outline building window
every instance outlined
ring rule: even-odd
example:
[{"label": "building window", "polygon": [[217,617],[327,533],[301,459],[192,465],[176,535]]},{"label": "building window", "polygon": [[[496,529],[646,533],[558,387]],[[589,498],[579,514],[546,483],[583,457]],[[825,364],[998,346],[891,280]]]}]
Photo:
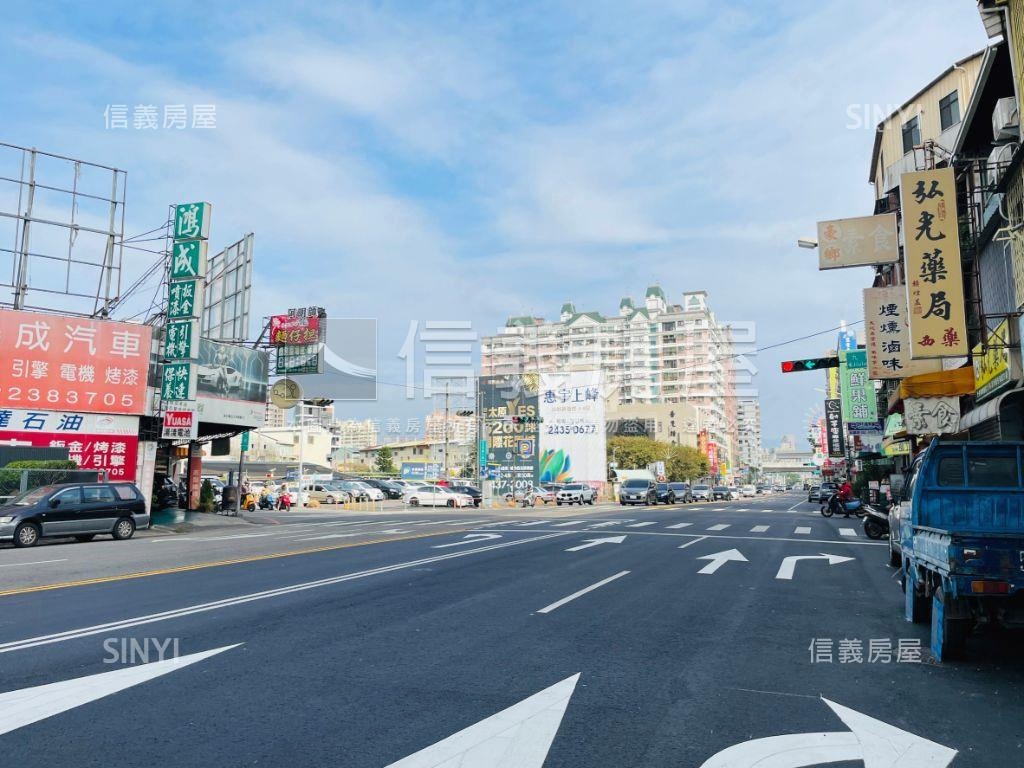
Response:
[{"label": "building window", "polygon": [[905,154],[911,152],[915,146],[921,144],[921,137],[918,117],[914,116],[902,126],[902,136],[903,150]]},{"label": "building window", "polygon": [[951,93],[939,101],[939,107],[941,130],[944,131],[950,127],[960,122],[960,115],[958,99],[958,92],[955,90]]}]

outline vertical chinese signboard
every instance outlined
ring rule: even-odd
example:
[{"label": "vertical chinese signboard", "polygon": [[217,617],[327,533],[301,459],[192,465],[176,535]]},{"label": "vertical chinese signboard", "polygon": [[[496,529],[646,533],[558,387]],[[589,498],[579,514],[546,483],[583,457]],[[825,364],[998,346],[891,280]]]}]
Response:
[{"label": "vertical chinese signboard", "polygon": [[825,416],[825,424],[828,458],[841,458],[845,456],[845,442],[842,421],[842,408],[840,399],[826,399],[824,404]]},{"label": "vertical chinese signboard", "polygon": [[538,396],[539,375],[487,376],[479,379],[479,396],[483,422],[484,437],[488,445],[488,474],[495,479],[494,493],[497,497],[526,492],[538,482],[538,453],[536,449],[539,429]]},{"label": "vertical chinese signboard", "polygon": [[602,484],[607,480],[606,457],[606,436],[600,371],[582,371],[568,374],[541,374],[539,399],[540,431],[540,482],[585,482]]},{"label": "vertical chinese signboard", "polygon": [[911,349],[911,357],[917,359],[967,355],[967,342],[963,279],[961,265],[954,169],[945,169],[908,173],[901,175],[901,197]]},{"label": "vertical chinese signboard", "polygon": [[840,379],[842,418],[844,423],[862,423],[878,421],[877,406],[877,399],[873,384],[868,375],[866,350],[844,350],[839,353],[840,361]]},{"label": "vertical chinese signboard", "polygon": [[868,374],[870,379],[900,379],[941,369],[941,362],[936,360],[912,360],[910,352],[910,330],[904,286],[866,288],[863,293],[866,340],[868,359]]},{"label": "vertical chinese signboard", "polygon": [[975,384],[975,397],[977,402],[982,402],[1011,384],[1012,380],[1009,329],[1009,319],[1003,321],[993,330],[989,331],[987,344],[979,344],[972,348],[972,354]]}]

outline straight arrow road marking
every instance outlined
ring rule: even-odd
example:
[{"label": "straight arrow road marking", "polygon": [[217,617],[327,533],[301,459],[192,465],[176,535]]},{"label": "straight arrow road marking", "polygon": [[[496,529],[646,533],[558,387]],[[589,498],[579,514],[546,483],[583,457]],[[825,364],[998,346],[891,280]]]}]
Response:
[{"label": "straight arrow road marking", "polygon": [[849,528],[839,528],[839,532],[841,536],[852,537],[856,537],[857,533],[855,529]]},{"label": "straight arrow road marking", "polygon": [[542,768],[580,676],[576,674],[484,720],[478,722],[412,755],[390,764],[386,768],[501,768]]},{"label": "straight arrow road marking", "polygon": [[851,731],[795,734],[755,739],[735,745],[719,752],[703,763],[700,768],[755,768],[762,766],[776,768],[800,768],[838,762],[863,762],[865,768],[947,768],[956,756],[957,751],[910,733],[826,699],[822,699]]},{"label": "straight arrow road marking", "polygon": [[604,538],[584,540],[586,542],[577,546],[566,549],[563,551],[570,552],[575,552],[609,543],[622,544],[626,538],[625,534],[620,536],[608,537]]},{"label": "straight arrow road marking", "polygon": [[481,533],[477,534],[467,534],[462,541],[439,545],[432,546],[432,548],[446,548],[481,542],[485,540],[491,540],[501,538],[501,534],[491,533]]},{"label": "straight arrow road marking", "polygon": [[758,525],[751,528],[751,533],[763,533],[769,530],[770,526],[766,525]]},{"label": "straight arrow road marking", "polygon": [[717,524],[705,529],[711,531],[721,531],[729,528],[731,524]]},{"label": "straight arrow road marking", "polygon": [[680,523],[672,525],[667,526],[666,525],[667,529],[679,529],[692,526],[694,524],[689,522],[683,522],[685,523]]},{"label": "straight arrow road marking", "polygon": [[736,549],[729,550],[708,555],[697,558],[703,560],[711,561],[699,571],[698,574],[708,575],[713,574],[727,562],[733,561],[738,562],[749,562],[746,557]]},{"label": "straight arrow road marking", "polygon": [[783,580],[792,580],[797,562],[804,560],[827,560],[829,565],[835,565],[854,560],[855,558],[822,553],[820,555],[800,556],[790,556],[785,558],[782,562],[775,578]]},{"label": "straight arrow road marking", "polygon": [[800,535],[806,535],[811,533],[811,528],[809,527],[800,526],[795,528],[794,533]]},{"label": "straight arrow road marking", "polygon": [[156,662],[138,665],[64,681],[12,691],[0,694],[0,735],[51,717],[175,671],[239,646],[235,644],[211,650]]},{"label": "straight arrow road marking", "polygon": [[657,524],[651,520],[646,522],[641,522],[630,524],[625,527],[636,528],[645,527]]},{"label": "straight arrow road marking", "polygon": [[630,573],[630,571],[625,570],[578,591],[547,606],[536,612],[542,614],[547,614],[568,603],[584,595],[601,587]]}]

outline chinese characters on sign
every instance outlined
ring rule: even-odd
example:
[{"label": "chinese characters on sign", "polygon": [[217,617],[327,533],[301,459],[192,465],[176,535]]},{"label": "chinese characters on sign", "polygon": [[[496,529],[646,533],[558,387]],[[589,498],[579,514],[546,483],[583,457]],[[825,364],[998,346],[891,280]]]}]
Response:
[{"label": "chinese characters on sign", "polygon": [[832,458],[841,458],[845,456],[845,439],[842,422],[841,400],[837,399],[826,399],[824,404],[826,437],[828,456]]},{"label": "chinese characters on sign", "polygon": [[195,411],[183,410],[168,410],[163,413],[162,439],[195,440],[198,434],[198,415]]},{"label": "chinese characters on sign", "polygon": [[954,170],[947,168],[901,175],[901,201],[903,214],[904,246],[912,358],[934,358],[967,355],[967,341],[963,281],[961,263]]},{"label": "chinese characters on sign", "polygon": [[606,436],[601,371],[582,371],[569,374],[541,374],[539,398],[540,432],[540,482],[580,482],[603,483],[607,480],[606,457]]},{"label": "chinese characters on sign", "polygon": [[151,341],[151,330],[148,326],[89,319],[80,319],[20,311],[0,310],[0,347],[6,351],[0,363],[0,406],[76,410],[97,413],[140,414],[144,412],[146,379]]},{"label": "chinese characters on sign", "polygon": [[842,417],[844,423],[854,422],[859,423],[874,422],[878,420],[877,407],[877,399],[873,383],[868,374],[866,350],[845,350],[839,352],[840,362],[840,385],[842,405]]},{"label": "chinese characters on sign", "polygon": [[952,434],[959,431],[960,414],[959,397],[949,397],[921,398],[904,398],[905,409],[904,420],[907,435],[927,435]]},{"label": "chinese characters on sign", "polygon": [[275,315],[270,317],[270,344],[275,345],[303,345],[316,344],[320,338],[320,318],[316,315],[293,316],[289,315]]},{"label": "chinese characters on sign", "polygon": [[489,448],[487,460],[489,474],[495,478],[494,492],[496,496],[526,492],[538,482],[537,442],[539,425],[538,402],[538,375],[520,376],[487,376],[479,379],[484,436]]},{"label": "chinese characters on sign", "polygon": [[910,333],[905,292],[902,286],[866,288],[863,293],[866,343],[868,355],[868,374],[870,379],[900,379],[923,373],[933,372],[941,369],[941,360],[912,360],[910,353]]},{"label": "chinese characters on sign", "polygon": [[866,645],[860,638],[843,638],[836,641],[831,638],[814,638],[809,647],[811,664],[833,663],[837,661],[841,664],[853,663],[857,664],[870,663],[920,663],[922,659],[922,645],[920,638],[899,638],[895,644],[888,638],[869,639]]},{"label": "chinese characters on sign", "polygon": [[168,130],[183,130],[189,127],[193,129],[216,129],[216,104],[191,104],[191,120],[189,113],[189,104],[164,104],[161,111],[155,104],[137,104],[132,109],[129,117],[129,104],[107,104],[104,110],[104,118],[105,128],[109,130],[157,130],[161,128]]},{"label": "chinese characters on sign", "polygon": [[873,216],[818,222],[819,270],[892,263],[899,261],[896,215],[892,213]]},{"label": "chinese characters on sign", "polygon": [[1009,321],[1004,320],[993,330],[989,331],[986,345],[979,344],[972,348],[972,353],[976,394],[976,400],[979,402],[998,392],[1011,383]]}]

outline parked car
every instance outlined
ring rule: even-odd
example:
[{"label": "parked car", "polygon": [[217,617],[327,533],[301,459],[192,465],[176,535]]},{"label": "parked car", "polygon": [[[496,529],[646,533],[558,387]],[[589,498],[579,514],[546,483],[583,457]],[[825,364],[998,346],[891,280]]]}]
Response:
[{"label": "parked car", "polygon": [[456,483],[448,486],[449,490],[455,493],[460,493],[469,496],[473,499],[474,506],[479,507],[482,501],[482,494],[480,490],[471,485],[460,483]]},{"label": "parked car", "polygon": [[692,495],[694,501],[711,501],[711,487],[707,485],[693,485],[691,489]]},{"label": "parked car", "polygon": [[691,503],[693,499],[689,484],[681,482],[672,482],[668,484],[669,494],[669,503]]},{"label": "parked car", "polygon": [[756,495],[771,495],[771,487],[763,484],[756,485]]},{"label": "parked car", "polygon": [[91,541],[96,535],[108,534],[119,540],[130,539],[138,528],[148,528],[150,523],[143,495],[133,483],[85,483],[49,485],[25,492],[0,507],[0,541],[12,541],[16,547],[32,547],[42,538],[72,537],[81,542]]},{"label": "parked car", "polygon": [[549,483],[542,483],[541,486],[544,490],[549,491],[554,494],[555,494],[566,485],[563,483],[556,483],[553,482]]},{"label": "parked car", "polygon": [[730,500],[739,498],[739,494],[732,488],[725,486],[714,486],[711,491],[711,500]]},{"label": "parked car", "polygon": [[381,491],[387,499],[399,499],[403,496],[404,489],[400,489],[392,485],[389,481],[373,478],[362,479],[363,483]]},{"label": "parked car", "polygon": [[820,486],[814,485],[809,488],[808,494],[808,502],[820,502]]},{"label": "parked car", "polygon": [[740,495],[745,498],[755,497],[757,493],[756,486],[751,484],[747,484],[740,487]]},{"label": "parked car", "polygon": [[352,499],[352,495],[346,490],[340,487],[337,483],[328,482],[304,485],[303,492],[306,499],[304,503],[308,503],[309,500],[315,500],[319,503],[334,505],[346,503]]},{"label": "parked car", "polygon": [[596,499],[597,491],[589,485],[582,483],[570,483],[561,488],[555,495],[556,502],[559,506],[564,503],[590,504],[594,504]]},{"label": "parked car", "polygon": [[624,505],[641,504],[652,505],[657,503],[657,492],[655,483],[649,480],[635,478],[626,480],[621,487],[620,492],[620,503]]},{"label": "parked car", "polygon": [[368,483],[364,480],[357,480],[355,481],[351,481],[356,487],[365,490],[365,498],[366,498],[372,501],[382,501],[387,498],[385,492],[378,488]]},{"label": "parked car", "polygon": [[422,485],[407,491],[403,496],[403,500],[410,506],[432,506],[461,507],[473,506],[474,501],[471,496],[453,491],[447,487],[435,485]]}]

